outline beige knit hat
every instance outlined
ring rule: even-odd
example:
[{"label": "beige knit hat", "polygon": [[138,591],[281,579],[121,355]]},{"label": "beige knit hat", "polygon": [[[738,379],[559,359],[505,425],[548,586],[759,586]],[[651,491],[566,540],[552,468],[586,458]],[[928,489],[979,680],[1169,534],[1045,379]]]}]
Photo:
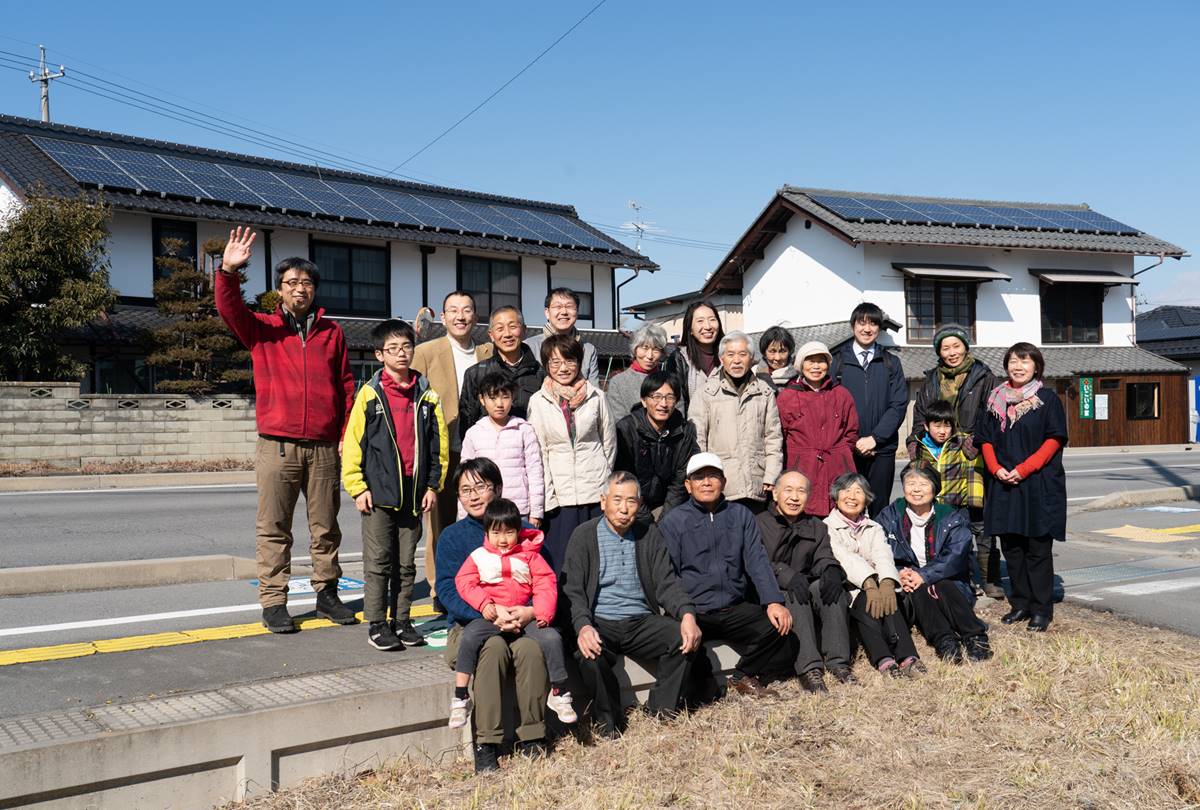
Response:
[{"label": "beige knit hat", "polygon": [[811,341],[802,345],[795,354],[797,368],[803,360],[814,355],[823,355],[826,359],[828,363],[832,364],[832,355],[825,343],[817,341]]}]

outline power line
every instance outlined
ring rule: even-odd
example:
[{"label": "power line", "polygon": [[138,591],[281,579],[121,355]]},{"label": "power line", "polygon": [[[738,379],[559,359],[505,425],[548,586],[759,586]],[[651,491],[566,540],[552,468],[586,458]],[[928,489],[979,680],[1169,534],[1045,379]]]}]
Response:
[{"label": "power line", "polygon": [[402,168],[425,151],[434,145],[468,119],[543,58],[547,54],[558,44],[603,6],[608,0],[601,0],[555,40],[515,74],[468,112],[430,141],[388,172],[388,175]]}]

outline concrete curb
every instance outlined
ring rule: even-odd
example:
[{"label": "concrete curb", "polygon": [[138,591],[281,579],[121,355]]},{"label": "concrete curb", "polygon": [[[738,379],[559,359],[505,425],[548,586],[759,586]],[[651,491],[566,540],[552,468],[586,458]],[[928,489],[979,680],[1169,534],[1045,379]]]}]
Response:
[{"label": "concrete curb", "polygon": [[1117,509],[1200,498],[1200,485],[1187,485],[1184,486],[1155,488],[1111,493],[1094,500],[1068,508],[1068,516],[1088,512]]},{"label": "concrete curb", "polygon": [[24,567],[0,569],[0,596],[9,596],[155,586],[187,583],[251,579],[257,574],[255,560],[227,555],[204,555],[200,556],[141,560]]},{"label": "concrete curb", "polygon": [[81,491],[204,485],[255,485],[255,471],[223,471],[218,472],[147,473],[11,477],[0,478],[0,492],[27,492],[77,490]]}]

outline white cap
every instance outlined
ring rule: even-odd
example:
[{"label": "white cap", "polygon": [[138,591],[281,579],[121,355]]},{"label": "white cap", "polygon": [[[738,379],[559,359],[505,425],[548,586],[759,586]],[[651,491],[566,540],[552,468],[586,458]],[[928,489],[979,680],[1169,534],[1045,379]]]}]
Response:
[{"label": "white cap", "polygon": [[809,357],[816,356],[824,356],[828,363],[832,364],[832,355],[826,344],[818,341],[809,341],[800,347],[796,354],[796,365],[799,366],[800,362]]},{"label": "white cap", "polygon": [[717,454],[709,452],[702,452],[694,455],[689,459],[686,469],[686,475],[690,475],[698,470],[711,467],[724,472],[723,462]]}]

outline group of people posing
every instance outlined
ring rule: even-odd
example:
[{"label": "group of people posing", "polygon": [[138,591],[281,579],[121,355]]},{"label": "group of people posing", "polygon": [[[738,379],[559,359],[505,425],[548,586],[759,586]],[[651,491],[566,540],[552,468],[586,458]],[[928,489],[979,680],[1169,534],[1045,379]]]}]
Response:
[{"label": "group of people posing", "polygon": [[[490,313],[487,345],[474,344],[475,301],[457,290],[442,303],[446,336],[420,343],[407,322],[384,320],[371,333],[381,368],[355,395],[340,331],[313,306],[320,273],[305,259],[283,260],[275,272],[283,303],[274,315],[254,314],[243,304],[234,272],[249,260],[253,233],[233,231],[216,287],[221,315],[253,353],[259,413],[259,566],[265,626],[279,633],[294,628],[285,607],[291,511],[302,488],[308,500],[318,614],[344,624],[357,619],[336,597],[336,489],[331,514],[313,510],[327,499],[329,465],[341,441],[340,480],[362,514],[366,620],[370,645],[389,651],[424,642],[409,617],[422,515],[428,515],[427,574],[451,626],[446,653],[456,675],[450,725],[474,723],[477,770],[494,769],[504,733],[503,684],[513,677],[518,749],[545,753],[545,708],[569,724],[578,718],[568,682],[582,683],[591,719],[603,735],[619,735],[626,724],[615,667],[617,654],[653,663],[656,676],[646,709],[663,717],[721,694],[702,641],[725,641],[740,654],[727,688],[749,696],[773,695],[770,682],[795,675],[807,692],[826,692],[826,677],[849,684],[855,639],[878,672],[896,678],[925,672],[910,633],[914,625],[943,661],[989,659],[988,626],[973,611],[978,593],[1001,599],[997,537],[1009,567],[1010,609],[1001,620],[1043,632],[1052,622],[1052,541],[1065,539],[1065,413],[1056,393],[1042,385],[1044,361],[1036,346],[1019,342],[1004,354],[1004,380],[971,354],[968,331],[945,324],[933,339],[938,360],[917,395],[898,500],[890,500],[909,391],[897,356],[877,342],[885,319],[878,307],[864,302],[850,314],[853,338],[835,352],[818,342],[796,346],[790,332],[775,326],[755,341],[743,332],[724,332],[716,308],[701,300],[688,307],[678,348],[659,326],[646,325],[631,340],[631,365],[601,387],[596,352],[576,331],[579,297],[567,288],[549,291],[542,333],[528,337],[521,311],[505,305]],[[328,377],[326,388],[290,377],[316,369]]]}]

